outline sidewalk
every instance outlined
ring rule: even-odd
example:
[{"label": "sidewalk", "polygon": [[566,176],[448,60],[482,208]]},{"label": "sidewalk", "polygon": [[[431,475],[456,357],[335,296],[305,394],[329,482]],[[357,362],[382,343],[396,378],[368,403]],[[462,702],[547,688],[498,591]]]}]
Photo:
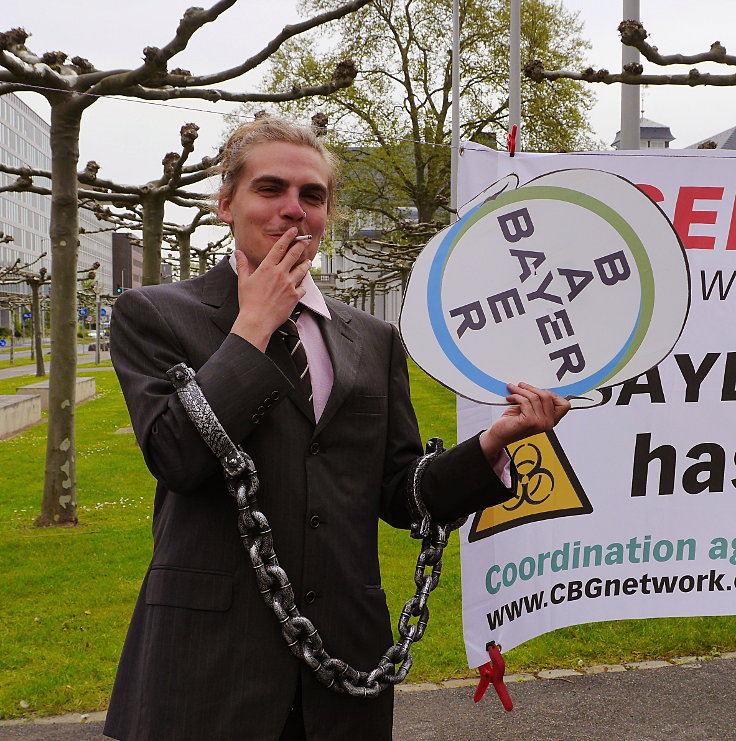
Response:
[{"label": "sidewalk", "polygon": [[[405,685],[396,695],[394,738],[415,741],[662,741],[736,741],[736,653],[730,653],[728,658],[704,659],[689,657],[686,663],[644,662],[631,671],[619,666],[606,673],[542,673],[549,678],[530,681],[509,681],[509,689],[515,705],[513,712],[505,713],[492,690],[477,704],[473,702],[474,683],[447,689],[451,682],[440,685]],[[21,739],[28,741],[82,741],[103,738],[101,714],[94,714],[88,723],[73,722],[0,726],[0,740]],[[228,739],[212,736],[211,741],[248,741],[247,730],[242,735]]]},{"label": "sidewalk", "polygon": [[[0,369],[0,379],[5,379],[23,375],[28,375],[35,374],[36,370],[35,362],[31,364],[16,364],[7,368]],[[95,362],[95,353],[86,351],[77,355],[78,365]],[[100,352],[100,360],[105,361],[110,359],[110,354],[108,350],[107,352]],[[50,361],[45,361],[45,367],[48,375],[50,365]],[[79,369],[84,372],[90,371],[95,372],[98,368]],[[104,367],[99,370],[112,370],[108,367]]]}]

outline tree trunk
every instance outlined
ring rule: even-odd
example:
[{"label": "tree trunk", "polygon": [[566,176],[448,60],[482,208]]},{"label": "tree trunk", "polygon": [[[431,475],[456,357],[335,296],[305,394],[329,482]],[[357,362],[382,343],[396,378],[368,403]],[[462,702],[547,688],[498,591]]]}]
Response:
[{"label": "tree trunk", "polygon": [[142,285],[158,285],[161,281],[161,248],[163,236],[163,225],[165,206],[165,197],[154,194],[149,194],[142,200],[143,212],[143,268]]},{"label": "tree trunk", "polygon": [[375,316],[376,300],[376,292],[375,294],[376,288],[375,281],[370,281],[369,285],[370,287],[370,314]]},{"label": "tree trunk", "polygon": [[180,280],[186,280],[190,278],[191,272],[191,234],[187,233],[177,234],[177,243],[179,248],[180,276]]},{"label": "tree trunk", "polygon": [[40,303],[40,282],[32,281],[30,285],[32,294],[32,313],[33,343],[35,347],[36,373],[36,377],[45,377],[45,372],[42,343],[42,327],[43,320]]},{"label": "tree trunk", "polygon": [[47,443],[44,491],[41,512],[34,523],[38,526],[77,524],[75,413],[76,393],[76,358],[78,230],[77,174],[79,134],[82,111],[80,106],[52,102],[51,111],[52,189],[50,237],[52,254],[51,302],[54,308],[51,318],[52,355],[50,372],[48,437]]},{"label": "tree trunk", "polygon": [[203,275],[207,270],[207,259],[209,254],[208,250],[204,250],[199,253],[199,275]]}]

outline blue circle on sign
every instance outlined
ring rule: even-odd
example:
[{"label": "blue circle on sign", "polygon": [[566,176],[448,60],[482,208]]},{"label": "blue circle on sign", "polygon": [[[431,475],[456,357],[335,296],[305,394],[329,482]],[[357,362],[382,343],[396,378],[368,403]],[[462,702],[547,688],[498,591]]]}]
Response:
[{"label": "blue circle on sign", "polygon": [[106,309],[102,308],[101,310],[100,308],[100,315],[103,316],[107,316],[107,314]]},{"label": "blue circle on sign", "polygon": [[5,347],[7,343],[6,340],[2,339],[0,339],[0,347]]},{"label": "blue circle on sign", "polygon": [[83,307],[78,310],[79,316],[85,316],[88,314],[88,310],[85,308]]},{"label": "blue circle on sign", "polygon": [[28,320],[26,319],[30,319],[32,316],[33,315],[29,312],[25,312],[24,314],[23,312],[22,318]]}]

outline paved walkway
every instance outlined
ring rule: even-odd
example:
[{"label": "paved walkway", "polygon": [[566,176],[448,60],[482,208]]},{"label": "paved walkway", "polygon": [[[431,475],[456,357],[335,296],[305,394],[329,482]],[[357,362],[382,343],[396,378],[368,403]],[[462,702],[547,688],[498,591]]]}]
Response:
[{"label": "paved walkway", "polygon": [[[736,741],[736,652],[716,659],[689,657],[678,664],[663,662],[644,662],[629,670],[624,667],[613,667],[607,672],[542,673],[545,678],[528,681],[510,681],[509,687],[515,706],[512,712],[506,713],[493,693],[476,704],[472,700],[474,683],[450,682],[439,685],[406,685],[397,693],[394,728],[394,739],[405,741]],[[84,723],[76,716],[24,725],[10,725],[0,722],[0,740],[21,739],[28,741],[82,741],[102,738],[102,714],[92,714]],[[213,737],[205,741],[248,741],[247,734],[226,739]]]},{"label": "paved walkway", "polygon": [[[15,365],[5,368],[0,369],[0,379],[5,379],[23,375],[30,375],[36,372],[35,362],[34,364]],[[95,352],[85,352],[78,354],[77,364],[95,363]],[[110,352],[100,352],[100,360],[105,361],[110,359]],[[91,368],[79,369],[85,372],[100,370],[110,370],[109,366],[101,368]],[[49,360],[45,363],[47,374],[49,367]]]}]

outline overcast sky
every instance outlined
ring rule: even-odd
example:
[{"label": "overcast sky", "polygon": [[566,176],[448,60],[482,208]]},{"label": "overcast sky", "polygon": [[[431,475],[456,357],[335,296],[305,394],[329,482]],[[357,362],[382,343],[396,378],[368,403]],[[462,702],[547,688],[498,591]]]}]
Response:
[{"label": "overcast sky", "polygon": [[[707,51],[715,40],[719,40],[731,54],[736,54],[736,4],[725,0],[640,0],[641,20],[649,34],[648,42],[657,47],[662,54],[680,53],[691,54]],[[648,86],[644,90],[644,115],[648,118],[670,126],[675,139],[670,146],[682,148],[736,125],[736,89],[727,87]],[[564,0],[564,5],[571,10],[578,11],[585,27],[583,34],[592,44],[587,58],[591,66],[617,72],[621,70],[621,45],[617,27],[622,17],[622,3],[617,0]],[[596,84],[594,88],[598,99],[591,121],[597,136],[609,147],[620,127],[620,86]],[[646,73],[680,73],[689,71],[689,66],[661,67],[644,62]],[[696,66],[702,72],[734,74],[736,69],[707,63]]]},{"label": "overcast sky", "polygon": [[[99,69],[137,67],[145,46],[160,46],[171,40],[183,11],[192,4],[191,0],[65,0],[0,0],[4,30],[21,25],[32,35],[26,44],[37,53],[55,49],[88,58]],[[232,105],[190,101],[164,106],[130,100],[99,100],[83,115],[80,165],[93,158],[103,166],[99,176],[133,184],[160,176],[160,158],[168,151],[178,149],[178,131],[182,124],[192,120],[202,128],[194,159],[212,153],[219,143],[224,125],[222,114],[234,109]],[[234,66],[262,48],[286,23],[298,20],[294,0],[240,0],[214,23],[205,26],[194,36],[187,50],[173,59],[174,64],[201,75]],[[730,52],[736,53],[736,5],[722,0],[641,0],[641,16],[654,44],[664,53],[706,51],[714,40],[720,40]],[[675,138],[673,147],[682,147],[736,125],[736,91],[732,88],[651,87],[644,94],[644,116],[669,125]],[[578,11],[585,26],[583,34],[592,42],[587,61],[594,67],[620,71],[621,46],[616,29],[621,17],[621,3],[614,0],[564,0],[565,7]],[[608,147],[619,128],[620,86],[594,85],[598,100],[591,119],[597,137]],[[42,96],[25,94],[24,99],[48,120],[48,107]],[[242,78],[237,88],[257,90],[259,75]],[[715,70],[714,65],[699,65],[700,71]],[[212,0],[200,0],[200,4],[210,6]],[[649,64],[645,71],[660,71]],[[203,110],[181,110],[184,106]],[[222,87],[238,89],[230,83]]]}]

